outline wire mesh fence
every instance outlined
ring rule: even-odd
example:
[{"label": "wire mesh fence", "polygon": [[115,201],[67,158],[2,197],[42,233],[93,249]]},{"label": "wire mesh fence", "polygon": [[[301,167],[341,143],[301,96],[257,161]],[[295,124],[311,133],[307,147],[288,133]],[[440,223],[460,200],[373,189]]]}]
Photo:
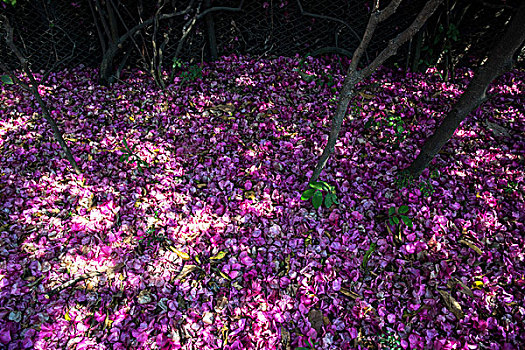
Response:
[{"label": "wire mesh fence", "polygon": [[[173,1],[171,6],[181,8],[191,4],[202,11],[209,7],[240,8],[240,11],[215,11],[197,21],[185,39],[183,46],[179,44],[185,28],[184,24],[191,19],[191,14],[181,18],[167,21],[167,25],[159,27],[159,37],[166,39],[164,50],[164,64],[168,65],[177,54],[184,60],[198,61],[210,59],[214,52],[218,55],[241,54],[259,56],[290,56],[324,52],[334,52],[351,54],[358,45],[367,23],[370,2],[365,0],[333,0],[329,1],[299,0],[218,0],[202,1]],[[56,69],[81,65],[97,67],[103,54],[93,12],[87,1],[33,0],[19,0],[14,7],[5,5],[2,13],[6,14],[15,30],[17,43],[32,65],[33,70]],[[488,7],[478,10],[475,5],[466,11],[460,28],[461,42],[455,44],[455,50],[463,53],[468,45],[477,54],[486,52],[500,34],[512,12],[512,7],[498,7],[499,15],[495,17],[493,8]],[[408,26],[425,1],[403,1],[397,12],[377,29],[365,58],[373,58],[395,34]],[[125,44],[131,54],[127,62],[131,66],[139,66],[144,59],[152,31],[147,27]],[[154,14],[158,2],[151,1],[132,0],[118,3],[131,12],[140,7],[143,14]],[[18,68],[19,64],[2,39],[0,43],[0,59],[8,63],[9,67]],[[120,25],[123,31],[139,23],[143,18],[127,16]],[[456,8],[465,9],[471,1],[457,0]],[[404,51],[397,53],[408,59],[409,45],[405,45]]]}]

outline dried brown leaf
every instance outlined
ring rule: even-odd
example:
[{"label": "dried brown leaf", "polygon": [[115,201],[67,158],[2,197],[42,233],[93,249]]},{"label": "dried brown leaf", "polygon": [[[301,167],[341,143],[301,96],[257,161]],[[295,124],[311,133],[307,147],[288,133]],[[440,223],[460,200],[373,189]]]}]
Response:
[{"label": "dried brown leaf", "polygon": [[366,99],[372,99],[376,96],[375,95],[369,94],[363,92],[359,92],[360,96]]},{"label": "dried brown leaf", "polygon": [[189,264],[191,265],[185,265],[181,271],[175,278],[175,280],[181,280],[183,279],[189,274],[197,269],[197,265],[193,265]]},{"label": "dried brown leaf", "polygon": [[353,299],[360,299],[360,296],[358,294],[351,291],[345,288],[342,288],[338,291],[344,295],[349,297]]},{"label": "dried brown leaf", "polygon": [[222,297],[218,299],[216,304],[214,308],[214,310],[218,313],[222,312],[224,309],[228,304],[228,298],[224,296],[222,296]]},{"label": "dried brown leaf", "polygon": [[458,319],[462,319],[464,316],[461,306],[448,292],[441,290],[438,291],[442,298],[448,310],[453,313],[456,317]]},{"label": "dried brown leaf", "polygon": [[313,330],[314,328],[319,335],[322,330],[323,322],[323,313],[319,310],[315,309],[311,309],[308,314],[308,319],[313,328]]},{"label": "dried brown leaf", "polygon": [[484,254],[482,250],[479,248],[473,243],[469,241],[464,239],[460,239],[458,242],[463,244],[467,246],[473,250],[480,255],[482,255]]},{"label": "dried brown leaf", "polygon": [[[450,288],[458,288],[458,292],[459,291],[468,296],[473,297],[474,297],[474,295],[471,289],[465,284],[460,280],[456,278],[452,278],[447,284],[449,287]],[[458,287],[459,284],[459,289]]]}]

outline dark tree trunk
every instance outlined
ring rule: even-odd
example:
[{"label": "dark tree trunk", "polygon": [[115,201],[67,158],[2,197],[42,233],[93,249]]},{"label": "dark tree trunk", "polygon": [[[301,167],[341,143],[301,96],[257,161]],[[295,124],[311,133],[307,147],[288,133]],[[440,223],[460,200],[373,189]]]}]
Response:
[{"label": "dark tree trunk", "polygon": [[331,129],[327,143],[315,167],[309,182],[311,183],[317,181],[329,158],[334,151],[335,145],[344,119],[349,105],[356,93],[356,85],[368,77],[382,64],[389,58],[395,54],[400,47],[415,35],[443,0],[432,0],[427,2],[410,26],[394,38],[390,40],[386,48],[369,64],[364,68],[360,70],[357,69],[360,60],[367,48],[378,25],[392,15],[397,9],[402,0],[392,0],[383,10],[379,11],[379,1],[375,0],[373,10],[359,46],[354,52],[340,95],[335,115],[332,120],[332,124]]},{"label": "dark tree trunk", "polygon": [[465,92],[431,137],[423,145],[419,154],[412,164],[406,169],[410,175],[415,177],[420,175],[430,162],[452,136],[463,120],[486,99],[486,91],[490,83],[499,76],[512,68],[513,60],[513,56],[516,51],[525,40],[525,24],[522,22],[525,17],[525,2],[522,2],[519,8],[515,14],[506,32],[498,44],[494,47],[490,53],[486,63],[480,67]]},{"label": "dark tree trunk", "polygon": [[[212,60],[213,61],[217,60],[218,56],[216,39],[214,19],[212,14],[211,13],[205,16],[205,17],[207,28],[207,35],[210,53],[210,56]],[[206,8],[211,8],[211,0],[206,0],[205,3]]]},{"label": "dark tree trunk", "polygon": [[76,161],[73,156],[71,151],[69,147],[63,138],[62,134],[55,121],[51,115],[48,109],[46,103],[42,99],[40,93],[38,92],[38,88],[34,79],[31,79],[32,81],[31,91],[33,95],[37,100],[38,103],[42,110],[42,114],[50,126],[53,132],[55,138],[61,147],[65,154],[67,159],[74,170],[77,174],[81,174],[81,171]]}]

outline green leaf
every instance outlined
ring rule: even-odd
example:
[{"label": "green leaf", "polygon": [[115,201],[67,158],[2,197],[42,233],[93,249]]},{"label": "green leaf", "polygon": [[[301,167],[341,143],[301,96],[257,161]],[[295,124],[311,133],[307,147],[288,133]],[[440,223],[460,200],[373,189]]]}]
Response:
[{"label": "green leaf", "polygon": [[14,84],[14,83],[10,76],[6,75],[2,75],[1,77],[0,75],[0,80],[1,80],[3,84],[9,85]]},{"label": "green leaf", "polygon": [[408,213],[409,209],[410,208],[406,205],[402,205],[399,209],[399,213],[401,214],[405,214]]},{"label": "green leaf", "polygon": [[390,207],[388,213],[389,217],[390,216],[394,215],[396,211],[395,207]]},{"label": "green leaf", "polygon": [[311,183],[308,185],[314,189],[318,190],[322,190],[324,189],[324,185],[323,182],[319,182],[318,181]]},{"label": "green leaf", "polygon": [[400,223],[399,217],[395,216],[392,217],[392,218],[396,226],[397,225]]},{"label": "green leaf", "polygon": [[364,256],[363,259],[361,266],[364,270],[367,267],[369,259],[372,254],[375,250],[377,246],[377,244],[376,243],[372,243],[367,251]]},{"label": "green leaf", "polygon": [[330,193],[329,192],[326,196],[325,200],[325,204],[326,208],[330,208],[333,203],[332,194]]},{"label": "green leaf", "polygon": [[318,191],[315,192],[313,197],[312,200],[313,205],[315,209],[318,209],[321,205],[323,200],[323,196],[322,192],[318,190]]},{"label": "green leaf", "polygon": [[227,254],[227,252],[225,251],[220,251],[219,253],[212,257],[210,257],[210,260],[220,260],[224,258]]},{"label": "green leaf", "polygon": [[401,219],[407,226],[412,228],[413,227],[413,223],[411,219],[407,216],[403,215],[401,215]]},{"label": "green leaf", "polygon": [[395,225],[392,218],[389,218],[389,222],[391,226],[395,226]]},{"label": "green leaf", "polygon": [[332,199],[334,203],[338,205],[339,203],[339,202],[336,195],[334,194],[332,194]]},{"label": "green leaf", "polygon": [[132,153],[132,151],[131,151],[125,138],[123,139],[123,143],[125,147],[128,151],[130,153]]},{"label": "green leaf", "polygon": [[303,192],[301,196],[301,200],[308,200],[313,196],[316,191],[316,190],[312,188],[313,189],[308,189]]},{"label": "green leaf", "polygon": [[120,156],[119,160],[120,162],[124,162],[128,160],[127,159],[128,155],[126,154],[124,154]]}]

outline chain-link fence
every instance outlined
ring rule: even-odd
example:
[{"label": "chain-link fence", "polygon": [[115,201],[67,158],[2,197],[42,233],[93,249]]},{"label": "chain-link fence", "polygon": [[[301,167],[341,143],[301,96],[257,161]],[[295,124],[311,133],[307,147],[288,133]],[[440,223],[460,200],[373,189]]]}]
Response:
[{"label": "chain-link fence", "polygon": [[[258,56],[287,56],[334,52],[351,54],[358,45],[367,23],[370,1],[362,0],[263,0],[257,1],[225,0],[195,1],[171,1],[171,8],[183,8],[189,5],[194,9],[184,16],[168,20],[165,25],[160,26],[157,35],[165,40],[163,51],[165,65],[169,65],[176,54],[183,60],[201,61],[209,59],[215,55],[244,54]],[[33,0],[19,0],[14,7],[4,5],[2,12],[6,14],[15,30],[16,43],[23,51],[35,71],[52,68],[57,69],[82,65],[97,67],[103,55],[99,31],[109,30],[96,26],[96,15],[87,1]],[[456,52],[464,52],[468,46],[476,54],[485,53],[501,33],[512,12],[512,6],[482,7],[482,1],[476,2],[457,0],[451,11],[464,11],[458,28],[461,40],[454,43]],[[405,0],[395,14],[387,22],[380,25],[367,51],[367,58],[373,58],[386,44],[387,40],[404,28],[412,21],[425,1]],[[120,35],[156,12],[157,1],[129,1],[116,3],[128,12],[120,21]],[[131,54],[127,61],[130,66],[139,66],[147,58],[152,33],[151,26],[147,26],[124,44],[123,51],[128,50]],[[183,44],[179,44],[190,17],[211,7],[220,7],[225,9],[211,12],[197,21],[191,28]],[[20,65],[2,39],[0,46],[0,59],[15,68]],[[442,8],[434,17],[434,23],[441,23],[445,12]],[[409,59],[408,50],[414,50],[414,45],[405,45],[404,51],[397,53]],[[143,17],[133,16],[138,7]],[[102,4],[111,0],[101,0]]]}]

